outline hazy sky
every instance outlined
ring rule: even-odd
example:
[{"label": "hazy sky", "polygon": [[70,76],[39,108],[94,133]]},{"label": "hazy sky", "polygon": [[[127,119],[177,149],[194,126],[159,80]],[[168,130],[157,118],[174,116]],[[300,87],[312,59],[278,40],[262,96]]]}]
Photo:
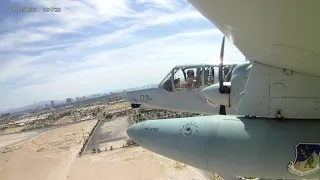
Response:
[{"label": "hazy sky", "polygon": [[[180,64],[206,62],[211,63],[218,63],[222,33],[217,29],[185,0],[50,0],[4,0],[0,8],[0,53],[1,57],[0,64],[0,110],[17,107],[44,100],[57,99],[110,91],[120,89],[159,83],[174,65]],[[231,43],[227,42],[225,50],[225,59],[229,61],[244,61],[244,57]],[[38,12],[18,13],[11,10],[16,7],[36,7]],[[43,12],[43,7],[54,7],[61,8],[61,12]]]}]

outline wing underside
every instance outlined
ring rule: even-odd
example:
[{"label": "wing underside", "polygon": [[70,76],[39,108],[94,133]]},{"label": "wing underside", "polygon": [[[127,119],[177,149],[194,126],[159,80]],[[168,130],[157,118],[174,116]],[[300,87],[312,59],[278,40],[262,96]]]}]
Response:
[{"label": "wing underside", "polygon": [[320,76],[320,72],[318,68],[320,65],[320,44],[319,40],[320,24],[318,17],[320,17],[320,1],[316,0],[300,1],[302,0],[235,0],[189,0],[190,3],[202,14],[214,24],[217,28],[221,30],[228,39],[232,41],[243,54],[252,62],[254,61],[276,67],[293,70],[302,73],[313,75]]}]

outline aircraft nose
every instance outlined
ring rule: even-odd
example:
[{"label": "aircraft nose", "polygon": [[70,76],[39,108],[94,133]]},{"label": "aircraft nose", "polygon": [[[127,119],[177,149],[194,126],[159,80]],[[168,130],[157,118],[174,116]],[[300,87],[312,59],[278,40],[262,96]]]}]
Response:
[{"label": "aircraft nose", "polygon": [[130,138],[131,139],[135,142],[139,144],[139,138],[141,125],[145,122],[140,122],[142,123],[138,123],[131,126],[127,128],[126,132],[127,134]]},{"label": "aircraft nose", "polygon": [[206,98],[216,103],[217,104],[228,106],[229,106],[229,94],[221,94],[219,91],[219,83],[212,85],[203,89],[201,92],[202,95]]}]

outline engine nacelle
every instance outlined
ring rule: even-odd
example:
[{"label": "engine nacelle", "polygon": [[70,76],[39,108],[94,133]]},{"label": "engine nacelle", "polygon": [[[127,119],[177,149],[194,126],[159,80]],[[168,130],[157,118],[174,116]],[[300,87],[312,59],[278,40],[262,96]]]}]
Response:
[{"label": "engine nacelle", "polygon": [[230,98],[229,101],[230,102],[229,107],[230,107],[235,110],[237,110],[238,106],[246,85],[249,75],[250,71],[252,66],[251,63],[243,63],[245,64],[240,64],[236,66],[233,70],[231,80],[231,89],[229,97]]},{"label": "engine nacelle", "polygon": [[238,65],[233,69],[231,78],[231,82],[224,82],[225,87],[226,86],[230,86],[230,94],[228,93],[220,93],[219,90],[219,83],[217,83],[208,87],[203,89],[201,92],[203,96],[217,104],[223,105],[229,107],[230,107],[235,110],[237,110],[242,94],[246,85],[251,68],[251,64],[249,63],[244,63]]}]

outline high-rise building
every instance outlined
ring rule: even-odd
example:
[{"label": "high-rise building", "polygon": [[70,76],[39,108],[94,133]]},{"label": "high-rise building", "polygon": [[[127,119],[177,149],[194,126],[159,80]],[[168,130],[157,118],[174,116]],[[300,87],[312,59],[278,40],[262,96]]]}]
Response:
[{"label": "high-rise building", "polygon": [[5,117],[6,118],[10,116],[10,113],[5,113],[0,115],[2,116],[0,117]]},{"label": "high-rise building", "polygon": [[51,107],[53,107],[55,105],[53,99],[51,102]]},{"label": "high-rise building", "polygon": [[69,103],[73,102],[72,101],[72,98],[66,98],[66,102]]}]

